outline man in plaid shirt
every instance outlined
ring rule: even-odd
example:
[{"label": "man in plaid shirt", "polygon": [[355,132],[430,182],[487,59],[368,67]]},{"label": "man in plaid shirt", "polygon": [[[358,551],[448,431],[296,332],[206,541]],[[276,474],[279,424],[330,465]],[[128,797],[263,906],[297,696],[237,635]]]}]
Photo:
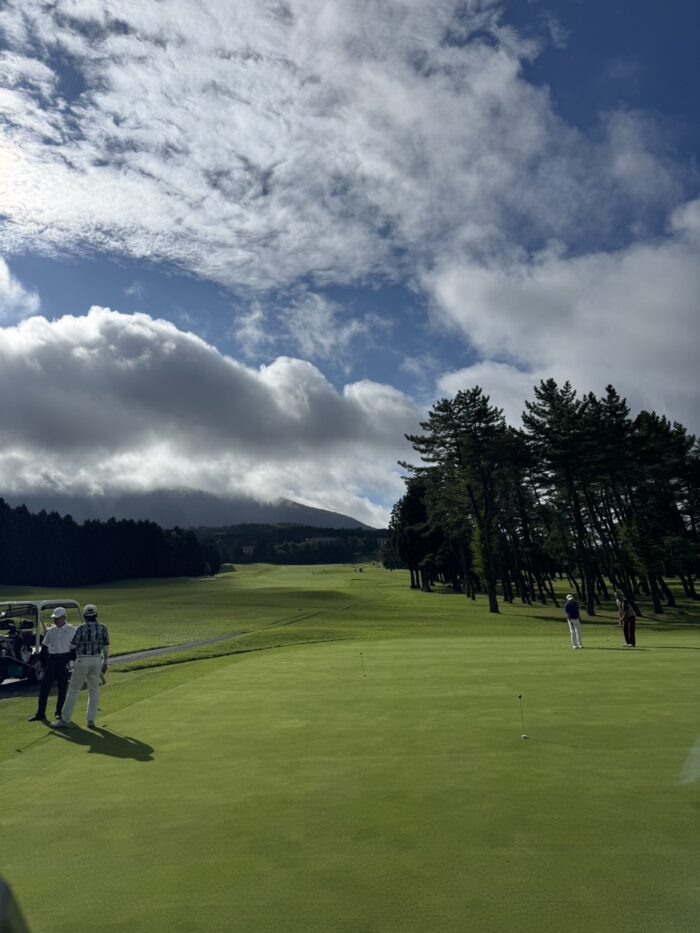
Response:
[{"label": "man in plaid shirt", "polygon": [[87,681],[88,688],[87,726],[94,730],[100,695],[100,675],[106,671],[109,651],[109,634],[106,626],[98,621],[97,607],[89,603],[83,610],[84,622],[77,629],[71,644],[76,653],[76,657],[69,687],[61,718],[55,723],[50,724],[55,728],[65,728],[70,725],[79,692]]}]

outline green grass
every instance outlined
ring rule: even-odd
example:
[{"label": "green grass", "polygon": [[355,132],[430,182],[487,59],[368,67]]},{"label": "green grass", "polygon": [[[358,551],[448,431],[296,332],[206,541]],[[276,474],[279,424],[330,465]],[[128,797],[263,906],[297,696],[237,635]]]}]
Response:
[{"label": "green grass", "polygon": [[[144,641],[150,638],[143,615],[121,609],[120,596],[135,609],[153,594],[152,625],[187,633],[182,642],[221,633],[227,612],[246,621],[246,653],[111,675],[102,697],[104,733],[77,728],[65,737],[24,721],[33,706],[30,698],[0,702],[0,777],[4,791],[0,867],[16,892],[34,933],[89,930],[341,933],[435,933],[696,931],[698,927],[700,744],[697,713],[700,640],[695,607],[685,604],[662,621],[649,617],[640,627],[637,652],[616,650],[622,640],[610,609],[584,629],[584,651],[572,652],[566,627],[552,610],[513,606],[496,619],[463,597],[409,592],[404,574],[346,568],[256,568],[202,582],[174,581],[89,590],[125,645],[140,624]],[[529,740],[522,741],[518,693],[523,693]]]}]

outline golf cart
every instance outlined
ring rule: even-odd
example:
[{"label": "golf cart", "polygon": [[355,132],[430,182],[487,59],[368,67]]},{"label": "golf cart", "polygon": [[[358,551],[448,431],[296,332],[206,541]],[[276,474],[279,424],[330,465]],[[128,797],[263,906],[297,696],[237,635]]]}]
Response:
[{"label": "golf cart", "polygon": [[52,623],[51,614],[56,607],[66,608],[66,621],[77,626],[82,622],[81,606],[74,600],[50,600],[15,600],[8,602],[0,602],[0,683],[7,678],[27,679],[32,682],[40,682],[44,675],[41,647],[45,632]]}]

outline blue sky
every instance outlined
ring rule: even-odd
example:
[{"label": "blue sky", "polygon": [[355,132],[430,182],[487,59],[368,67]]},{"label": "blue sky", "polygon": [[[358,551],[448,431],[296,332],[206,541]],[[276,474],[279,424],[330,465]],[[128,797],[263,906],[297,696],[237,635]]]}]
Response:
[{"label": "blue sky", "polygon": [[[599,393],[612,381],[636,409],[655,408],[700,429],[695,383],[700,283],[698,8],[694,3],[455,0],[319,0],[143,3],[132,0],[9,0],[0,11],[0,412],[4,444],[0,459],[0,492],[45,489],[92,493],[180,485],[271,499],[281,495],[381,524],[400,491],[404,440],[433,400],[478,382],[515,422],[532,385],[549,375]],[[17,403],[17,385],[32,386]]]}]

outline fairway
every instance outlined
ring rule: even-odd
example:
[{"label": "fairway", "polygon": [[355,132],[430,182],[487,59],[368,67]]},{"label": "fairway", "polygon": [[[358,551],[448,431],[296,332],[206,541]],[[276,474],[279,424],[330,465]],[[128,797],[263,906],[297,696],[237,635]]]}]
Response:
[{"label": "fairway", "polygon": [[[687,605],[664,621],[649,619],[639,627],[639,650],[625,651],[610,611],[584,628],[584,651],[571,651],[566,627],[553,609],[512,606],[496,619],[463,597],[410,593],[405,574],[347,568],[256,568],[198,584],[224,606],[245,605],[252,635],[261,630],[254,617],[256,599],[270,639],[287,644],[231,655],[111,675],[102,696],[101,731],[57,734],[25,721],[33,702],[30,697],[0,702],[0,776],[5,793],[0,870],[11,883],[34,933],[92,930],[353,933],[439,933],[697,931],[700,912],[700,728],[698,724],[699,637]],[[302,622],[269,625],[284,602],[282,618],[308,613]],[[169,596],[175,606],[189,584],[172,581]],[[529,740],[522,740],[519,694],[523,697]]]}]

